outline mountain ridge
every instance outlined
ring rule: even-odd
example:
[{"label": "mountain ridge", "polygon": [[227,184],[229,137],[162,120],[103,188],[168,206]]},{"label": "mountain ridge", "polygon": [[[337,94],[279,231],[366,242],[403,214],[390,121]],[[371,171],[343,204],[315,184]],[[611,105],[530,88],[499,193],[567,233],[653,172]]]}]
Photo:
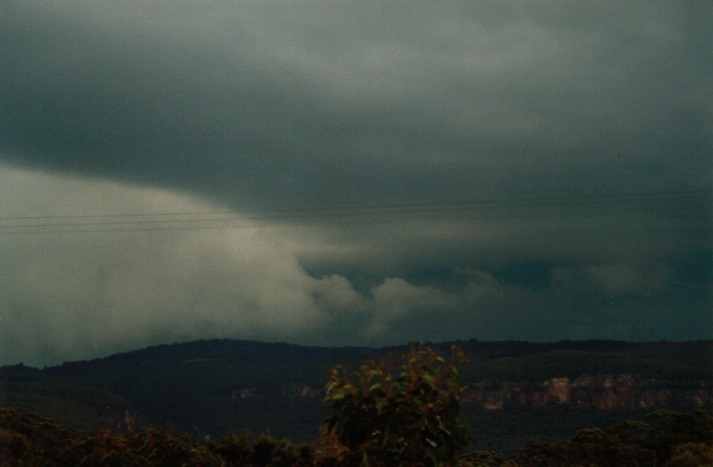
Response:
[{"label": "mountain ridge", "polygon": [[[89,415],[98,405],[83,405],[81,394],[105,394],[113,409],[101,411],[102,420],[112,419],[112,430],[130,429],[127,423],[171,427],[175,430],[219,436],[234,431],[267,432],[297,440],[312,439],[324,417],[320,407],[323,386],[330,367],[340,363],[355,371],[365,361],[389,354],[398,355],[416,343],[385,347],[332,347],[226,339],[208,339],[183,343],[163,344],[89,360],[77,361],[40,369],[19,364],[0,367],[0,387],[6,402],[24,403],[41,401],[40,408],[55,417],[65,406]],[[610,424],[613,417],[628,418],[658,408],[711,410],[713,379],[713,341],[635,343],[609,340],[565,341],[538,344],[524,341],[486,342],[474,339],[426,344],[447,352],[451,345],[459,345],[470,359],[459,368],[464,387],[464,414],[487,441],[489,435],[481,429],[494,421],[508,427],[511,436],[530,436],[517,430],[549,423],[554,436],[560,431],[587,425]],[[67,384],[76,388],[76,397],[66,390]],[[497,432],[504,428],[496,426],[491,428]]]}]

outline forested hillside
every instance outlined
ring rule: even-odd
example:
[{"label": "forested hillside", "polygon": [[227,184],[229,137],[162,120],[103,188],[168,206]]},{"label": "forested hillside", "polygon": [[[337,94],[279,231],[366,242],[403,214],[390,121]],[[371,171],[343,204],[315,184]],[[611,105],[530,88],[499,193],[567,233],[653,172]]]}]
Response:
[{"label": "forested hillside", "polygon": [[[402,353],[408,346],[384,348],[313,347],[229,340],[209,340],[181,344],[163,345],[89,361],[71,362],[44,370],[17,365],[0,368],[2,405],[28,409],[66,425],[86,429],[107,428],[117,432],[144,426],[171,427],[174,431],[216,436],[242,431],[267,432],[296,441],[313,440],[325,416],[320,404],[329,367],[340,363],[355,371],[363,363],[381,355]],[[473,446],[508,452],[525,447],[529,439],[566,440],[583,427],[604,427],[663,408],[682,411],[711,410],[713,373],[713,341],[677,343],[632,343],[608,341],[541,343],[515,342],[483,342],[472,340],[458,343],[469,359],[460,365],[464,417],[478,430]],[[452,343],[440,343],[433,346],[448,349]]]}]

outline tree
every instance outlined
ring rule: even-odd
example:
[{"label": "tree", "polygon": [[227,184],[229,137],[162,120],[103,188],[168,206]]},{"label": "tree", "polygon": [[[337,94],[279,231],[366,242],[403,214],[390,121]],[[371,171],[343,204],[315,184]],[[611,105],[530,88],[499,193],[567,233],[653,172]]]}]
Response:
[{"label": "tree", "polygon": [[462,350],[453,347],[447,361],[435,350],[426,346],[414,346],[398,359],[385,358],[363,365],[357,372],[349,373],[346,367],[339,365],[331,369],[326,385],[326,395],[322,403],[331,413],[327,420],[326,433],[342,446],[338,449],[330,448],[331,452],[339,452],[339,462],[348,465],[446,465],[454,462],[459,450],[467,445],[470,437],[468,426],[460,417],[461,402],[460,397],[462,390],[456,364],[465,360]]}]

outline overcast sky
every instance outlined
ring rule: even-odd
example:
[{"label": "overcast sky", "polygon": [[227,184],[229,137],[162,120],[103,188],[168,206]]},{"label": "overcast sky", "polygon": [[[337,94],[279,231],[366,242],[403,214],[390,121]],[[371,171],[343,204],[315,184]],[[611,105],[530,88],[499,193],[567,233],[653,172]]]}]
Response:
[{"label": "overcast sky", "polygon": [[5,0],[0,8],[0,364],[44,365],[97,357],[159,343],[225,337],[324,345],[377,345],[455,339],[551,341],[565,339],[683,340],[713,338],[713,78],[713,5],[709,2],[549,2],[187,1],[39,2]]}]

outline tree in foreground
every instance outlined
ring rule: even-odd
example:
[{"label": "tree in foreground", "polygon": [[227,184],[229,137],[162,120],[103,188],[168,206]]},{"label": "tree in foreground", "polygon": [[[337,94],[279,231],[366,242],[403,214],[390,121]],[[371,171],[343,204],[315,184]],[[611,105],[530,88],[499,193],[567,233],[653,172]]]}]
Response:
[{"label": "tree in foreground", "polygon": [[342,365],[332,368],[325,387],[327,393],[322,403],[331,414],[327,420],[322,451],[336,457],[338,465],[402,465],[425,466],[455,464],[459,450],[467,446],[470,436],[468,426],[460,417],[462,388],[456,366],[466,358],[460,349],[453,347],[447,361],[437,351],[425,346],[415,346],[399,358],[384,358],[366,364],[352,374]]}]

